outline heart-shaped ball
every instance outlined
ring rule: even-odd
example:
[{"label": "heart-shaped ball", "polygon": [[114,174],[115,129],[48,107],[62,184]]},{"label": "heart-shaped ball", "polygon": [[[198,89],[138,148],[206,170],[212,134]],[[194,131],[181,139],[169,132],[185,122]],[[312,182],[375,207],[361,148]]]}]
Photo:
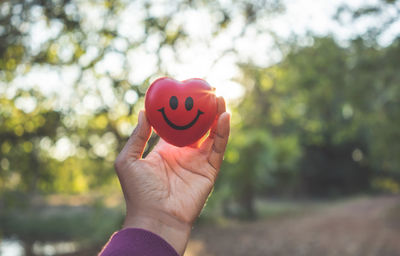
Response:
[{"label": "heart-shaped ball", "polygon": [[146,93],[145,100],[145,107],[147,119],[158,135],[170,144],[181,147],[193,144],[203,137],[211,127],[217,115],[217,101],[214,89],[205,81],[201,79],[191,79],[180,82],[170,78],[165,77],[156,80],[151,84]]}]

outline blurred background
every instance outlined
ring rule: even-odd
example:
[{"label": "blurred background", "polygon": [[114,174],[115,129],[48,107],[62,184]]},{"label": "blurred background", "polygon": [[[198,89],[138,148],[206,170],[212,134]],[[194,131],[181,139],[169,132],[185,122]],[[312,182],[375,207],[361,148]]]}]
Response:
[{"label": "blurred background", "polygon": [[[135,126],[139,110],[143,109],[143,97],[150,83],[160,76],[170,76],[180,80],[196,77],[204,78],[225,98],[232,116],[232,132],[224,163],[214,190],[193,230],[186,256],[207,255],[400,255],[400,0],[351,0],[321,1],[299,0],[179,0],[175,1],[129,0],[2,0],[0,4],[0,255],[95,255],[113,232],[120,228],[124,217],[123,197],[113,167],[113,161]],[[157,140],[153,134],[150,145]]]}]

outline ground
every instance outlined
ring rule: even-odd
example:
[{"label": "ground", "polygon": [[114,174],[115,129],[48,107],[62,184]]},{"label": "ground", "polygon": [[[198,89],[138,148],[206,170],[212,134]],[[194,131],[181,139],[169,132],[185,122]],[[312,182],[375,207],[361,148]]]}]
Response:
[{"label": "ground", "polygon": [[375,255],[384,256],[400,256],[400,196],[387,196],[371,198],[360,198],[313,207],[297,213],[286,216],[274,216],[266,219],[249,222],[240,222],[230,221],[221,225],[202,224],[194,227],[191,238],[185,256],[238,256],[247,255],[251,256],[272,255],[276,256],[285,255],[298,256],[302,255],[347,256],[371,256]]}]

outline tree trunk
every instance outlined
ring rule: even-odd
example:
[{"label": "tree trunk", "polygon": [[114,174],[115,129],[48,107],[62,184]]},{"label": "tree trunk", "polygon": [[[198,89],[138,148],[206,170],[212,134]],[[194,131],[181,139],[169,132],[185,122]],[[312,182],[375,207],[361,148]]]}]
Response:
[{"label": "tree trunk", "polygon": [[254,204],[254,194],[253,185],[251,184],[245,184],[245,185],[241,199],[241,207],[244,211],[244,217],[248,219],[254,219],[256,216]]},{"label": "tree trunk", "polygon": [[33,249],[34,242],[30,241],[25,241],[24,244],[24,248],[25,256],[35,256]]}]

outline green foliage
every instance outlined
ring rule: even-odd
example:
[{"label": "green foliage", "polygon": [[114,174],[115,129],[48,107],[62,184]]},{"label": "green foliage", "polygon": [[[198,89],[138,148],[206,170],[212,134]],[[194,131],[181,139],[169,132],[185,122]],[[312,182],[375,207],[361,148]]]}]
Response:
[{"label": "green foliage", "polygon": [[[179,19],[176,14],[201,9],[208,13],[214,25],[209,37],[216,37],[231,26],[233,16],[243,18],[242,34],[262,16],[283,10],[280,1],[234,1],[230,4],[209,0],[188,1],[184,0],[164,4],[161,12],[149,1],[73,1],[7,0],[0,2],[0,129],[0,230],[3,237],[14,237],[26,244],[27,255],[31,255],[32,245],[37,241],[56,241],[73,240],[79,243],[95,243],[106,240],[110,233],[117,228],[119,214],[109,213],[105,204],[96,211],[75,209],[72,205],[77,202],[65,202],[65,208],[59,209],[52,204],[48,198],[54,195],[74,196],[87,195],[89,204],[95,197],[101,200],[119,202],[121,195],[117,178],[113,170],[113,161],[132,130],[137,118],[137,113],[143,106],[143,97],[149,83],[156,76],[168,74],[169,60],[161,57],[172,51],[174,59],[180,59],[179,50],[198,39],[190,38],[185,20]],[[142,74],[136,70],[135,62],[137,53],[146,55],[140,61],[146,62],[148,58],[154,58],[154,66],[150,73]],[[101,70],[101,65],[109,60],[110,56],[118,56],[119,71]],[[47,77],[56,72],[70,84],[61,86]],[[126,13],[135,19],[129,21],[129,27],[122,28],[120,21]],[[35,83],[39,71],[48,85],[45,89]],[[72,92],[67,96],[69,90],[63,90],[69,86]]]},{"label": "green foliage", "polygon": [[355,99],[355,106],[360,112],[360,117],[364,123],[369,128],[367,132],[368,133],[371,146],[370,150],[372,157],[371,161],[374,166],[385,172],[397,172],[400,162],[398,157],[400,150],[399,143],[395,143],[400,137],[399,124],[400,110],[400,101],[399,103],[400,90],[399,86],[400,77],[395,67],[399,65],[400,45],[399,39],[395,40],[390,46],[382,49],[377,49],[374,47],[366,47],[358,38],[355,42],[356,55],[355,53],[352,58],[353,66],[351,70],[352,75],[349,79],[352,84],[360,84],[364,86],[353,87],[352,92]]},{"label": "green foliage", "polygon": [[[103,205],[96,207],[75,207],[65,201],[65,206],[56,207],[46,199],[51,195],[83,195],[105,201],[120,194],[118,182],[113,170],[113,161],[124,144],[136,121],[138,110],[143,107],[143,97],[149,83],[155,76],[168,74],[168,61],[161,57],[170,52],[178,61],[180,50],[197,41],[185,27],[185,22],[175,19],[176,13],[201,9],[206,11],[215,25],[210,36],[216,38],[235,21],[243,20],[242,27],[234,28],[240,32],[234,40],[245,36],[249,26],[259,33],[265,33],[259,23],[265,15],[281,12],[284,8],[281,1],[232,1],[229,5],[217,0],[177,1],[162,12],[157,12],[150,2],[110,1],[60,1],[18,0],[0,2],[0,87],[0,171],[0,229],[2,237],[16,237],[26,243],[72,240],[84,244],[102,243],[121,224],[121,212]],[[280,62],[264,68],[240,59],[237,81],[245,87],[243,99],[231,103],[232,121],[231,136],[220,175],[204,214],[208,216],[219,214],[252,217],[257,215],[256,198],[266,196],[335,196],[355,193],[385,191],[398,192],[400,177],[400,86],[400,40],[396,39],[386,46],[378,45],[378,38],[398,19],[398,15],[384,17],[385,21],[369,28],[368,32],[344,44],[329,36],[309,38],[312,43],[306,46],[297,42],[287,42],[281,47],[287,50]],[[72,79],[70,100],[60,99],[60,95],[43,92],[34,85],[29,88],[13,85],[18,78],[27,77],[34,69],[62,71],[76,69],[76,78]],[[137,52],[149,54],[156,59],[152,73],[130,79],[130,73],[135,71],[128,56]],[[367,16],[384,14],[399,1],[386,1],[378,6],[369,6],[355,11],[343,6],[338,12],[338,21],[345,11],[352,13],[353,22]],[[119,19],[127,7],[138,20],[132,27],[133,34],[120,32]],[[117,72],[99,70],[101,62],[106,61],[111,53],[121,57],[121,69]],[[49,37],[34,45],[30,32],[38,24],[53,31]],[[98,22],[92,24],[84,12],[88,9],[98,10]],[[101,102],[84,109],[82,102],[91,100]],[[225,51],[240,56],[234,47]],[[42,205],[37,203],[37,198],[41,198]]]},{"label": "green foliage", "polygon": [[112,209],[81,207],[67,207],[44,207],[40,209],[30,209],[26,211],[18,210],[3,212],[0,216],[0,223],[1,235],[7,237],[11,237],[17,234],[19,239],[28,242],[47,242],[70,241],[79,242],[81,246],[96,244],[101,244],[105,243],[105,239],[118,229],[122,225],[123,215],[121,211],[116,209]]},{"label": "green foliage", "polygon": [[[251,217],[255,215],[254,199],[259,195],[295,195],[336,196],[380,190],[389,191],[397,191],[399,144],[393,142],[398,140],[400,107],[399,102],[398,72],[394,71],[400,56],[398,52],[399,46],[397,41],[386,48],[376,49],[360,38],[352,41],[349,47],[340,46],[332,37],[314,38],[313,46],[293,47],[281,63],[267,68],[260,68],[254,65],[242,64],[243,75],[241,82],[247,87],[246,95],[234,110],[232,123],[236,124],[233,129],[229,146],[227,150],[221,180],[217,185],[217,197],[229,203],[222,204],[228,214],[246,215]],[[239,208],[235,207],[235,202],[239,204]]]}]

